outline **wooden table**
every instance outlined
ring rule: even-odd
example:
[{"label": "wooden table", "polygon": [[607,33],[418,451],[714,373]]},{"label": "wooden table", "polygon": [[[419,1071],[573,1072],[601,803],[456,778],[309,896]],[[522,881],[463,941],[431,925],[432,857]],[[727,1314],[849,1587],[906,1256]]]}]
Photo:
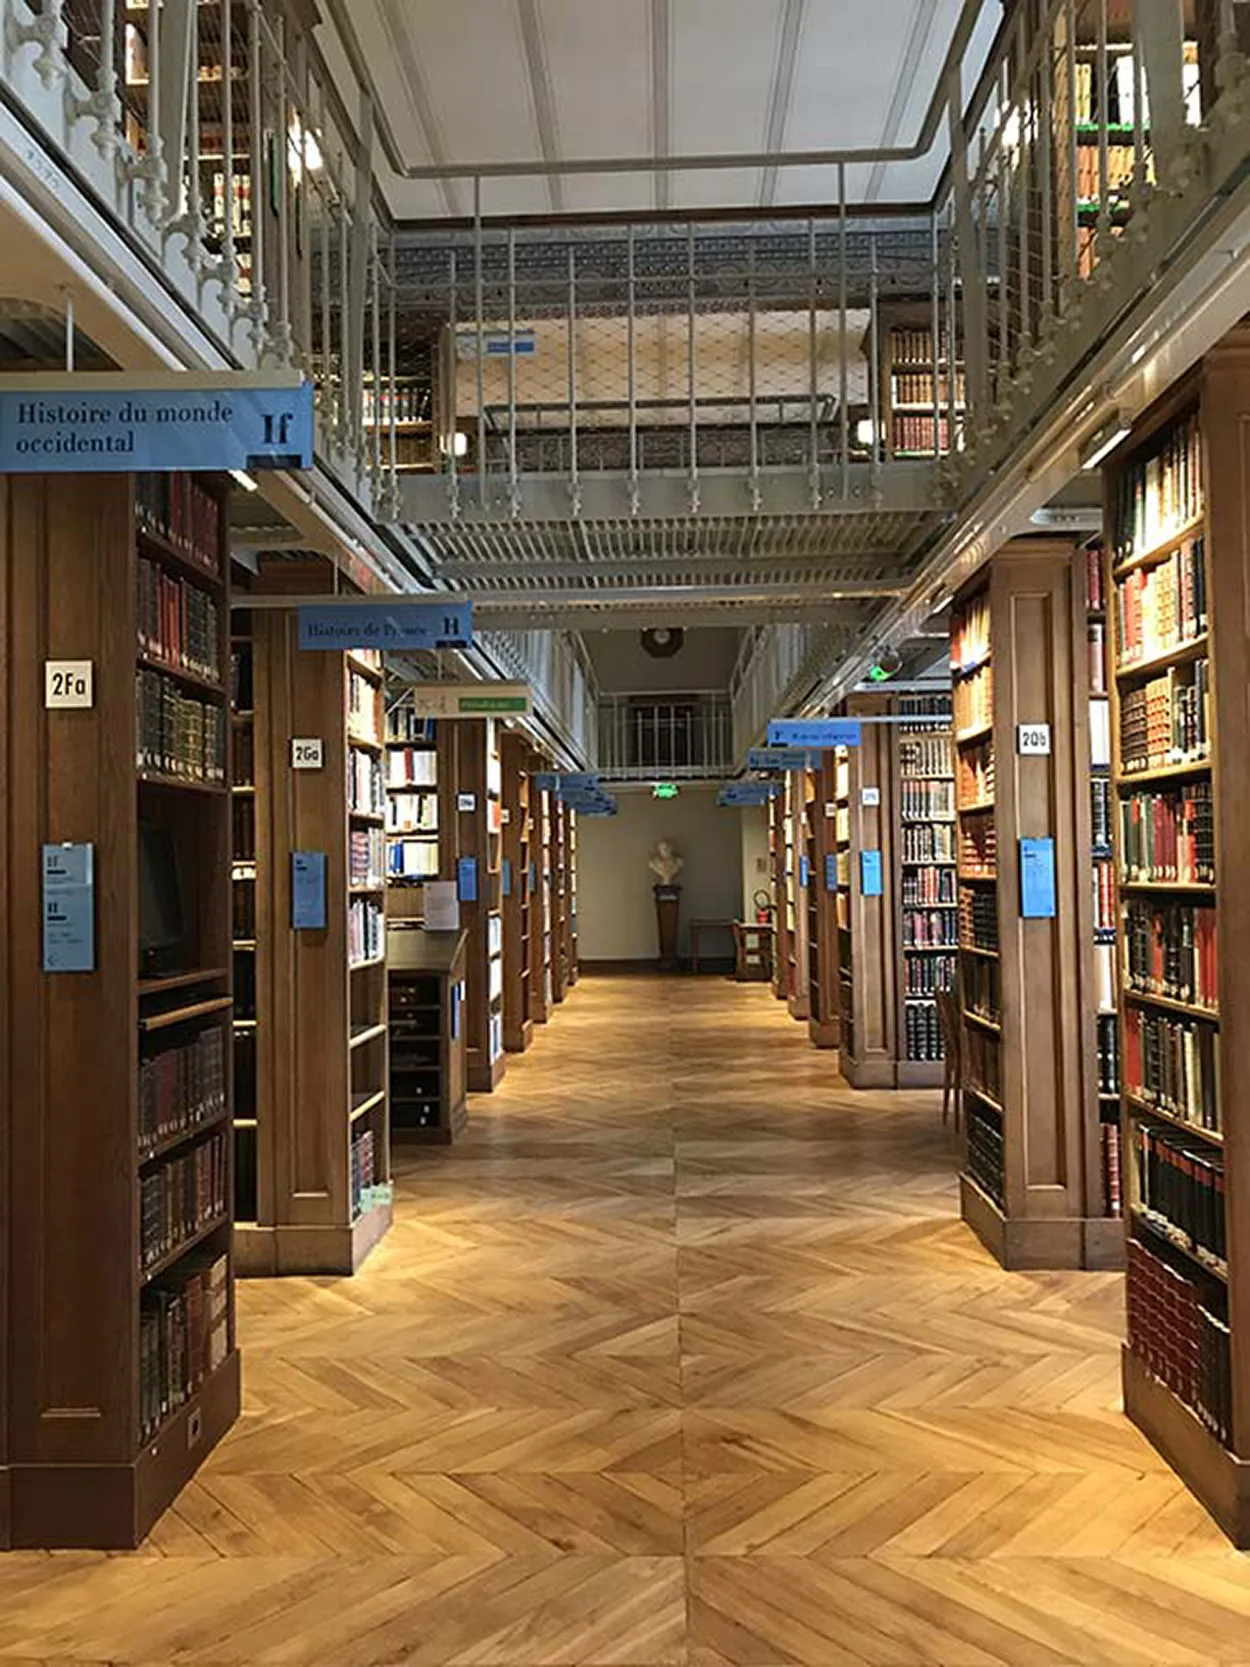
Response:
[{"label": "wooden table", "polygon": [[717,930],[732,934],[735,923],[728,919],[709,919],[693,919],[689,924],[690,966],[691,973],[698,974],[700,969],[701,940],[704,933]]}]

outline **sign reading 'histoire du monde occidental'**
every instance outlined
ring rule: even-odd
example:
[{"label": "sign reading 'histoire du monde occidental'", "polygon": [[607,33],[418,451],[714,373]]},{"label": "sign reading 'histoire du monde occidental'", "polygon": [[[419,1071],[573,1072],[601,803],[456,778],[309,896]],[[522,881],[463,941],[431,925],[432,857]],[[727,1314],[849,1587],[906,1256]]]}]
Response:
[{"label": "sign reading 'histoire du monde occidental'", "polygon": [[308,469],[313,462],[313,392],[311,383],[295,375],[235,373],[59,374],[8,379],[0,386],[0,473],[150,472]]}]

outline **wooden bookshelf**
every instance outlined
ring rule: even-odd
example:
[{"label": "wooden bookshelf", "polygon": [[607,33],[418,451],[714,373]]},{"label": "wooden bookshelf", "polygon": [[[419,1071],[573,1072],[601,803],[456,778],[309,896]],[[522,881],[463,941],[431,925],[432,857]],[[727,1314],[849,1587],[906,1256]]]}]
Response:
[{"label": "wooden bookshelf", "polygon": [[503,855],[504,1013],[503,1032],[505,1049],[510,1052],[525,1052],[533,1042],[534,1029],[531,999],[533,972],[531,949],[534,913],[531,879],[533,848],[532,784],[530,767],[531,747],[522,735],[507,732],[502,741],[503,818]]},{"label": "wooden bookshelf", "polygon": [[[255,1275],[355,1272],[391,1226],[385,915],[385,737],[382,668],[376,655],[301,651],[295,611],[257,609],[252,615],[257,850],[257,980],[256,1217],[238,1228],[239,1271]],[[325,927],[294,928],[292,860],[296,852],[320,854],[325,862]],[[262,563],[261,590],[316,589],[329,582],[325,564]],[[292,743],[296,738],[322,741],[321,769],[293,768]]]},{"label": "wooden bookshelf", "polygon": [[423,887],[428,880],[447,877],[440,841],[440,828],[444,819],[440,806],[436,723],[415,713],[410,691],[402,691],[387,704],[385,723],[386,821],[386,910],[389,919],[421,919],[424,912]]},{"label": "wooden bookshelf", "polygon": [[808,920],[807,933],[809,1001],[808,1033],[814,1046],[834,1049],[840,1045],[841,1021],[837,903],[837,852],[834,804],[836,764],[829,751],[822,753],[820,766],[802,772]]},{"label": "wooden bookshelf", "polygon": [[[964,1217],[1005,1267],[1102,1266],[1105,1255],[1100,1173],[1089,1173],[1090,1049],[1085,1045],[1090,987],[1089,721],[1084,575],[1069,544],[1053,539],[1025,539],[1006,546],[957,597],[952,618],[953,716],[955,729],[960,960],[967,1165],[960,1185]],[[1053,840],[1054,915],[1022,918],[1021,839]],[[1019,751],[1019,728],[1049,726],[1050,751],[1038,754]]]},{"label": "wooden bookshelf", "polygon": [[786,999],[790,1016],[805,1023],[809,1017],[807,881],[804,824],[805,802],[803,772],[787,771],[782,778],[784,856],[783,863],[783,904],[785,916],[786,982]]},{"label": "wooden bookshelf", "polygon": [[466,961],[467,933],[428,931],[408,920],[388,925],[388,985],[392,1139],[397,1146],[425,1142],[450,1144],[467,1134]]},{"label": "wooden bookshelf", "polygon": [[[231,1425],[239,1411],[239,1358],[235,1347],[231,1215],[229,662],[225,491],[203,477],[59,476],[0,480],[0,698],[5,708],[5,872],[26,877],[6,890],[0,946],[7,1008],[0,1030],[3,1213],[13,1270],[1,1323],[5,1433],[0,1439],[0,1543],[21,1547],[135,1547]],[[68,842],[91,844],[95,877],[93,967],[86,972],[43,971],[41,848]],[[44,664],[55,659],[90,660],[94,670],[94,704],[79,710],[46,710]],[[173,1359],[177,1337],[186,1337],[187,1370]]]},{"label": "wooden bookshelf", "polygon": [[550,803],[549,858],[551,882],[551,919],[549,952],[552,972],[551,979],[552,1002],[556,1005],[562,1004],[568,991],[569,898],[567,880],[567,843],[568,823],[565,806],[558,794],[553,794]]},{"label": "wooden bookshelf", "polygon": [[[888,839],[895,820],[891,755],[892,739],[888,724],[865,723],[860,747],[835,750],[836,826],[839,884],[838,900],[841,1001],[841,1072],[853,1087],[894,1087],[897,1079],[897,1027],[894,947],[897,934],[893,868]],[[855,696],[846,703],[845,715],[851,718],[888,716],[889,696]],[[874,852],[879,865],[880,891],[866,890],[865,862]]]},{"label": "wooden bookshelf", "polygon": [[[531,789],[532,831],[530,982],[531,1011],[535,1024],[548,1023],[554,1006],[553,969],[553,891],[551,847],[555,793],[533,780]],[[531,759],[531,774],[535,777],[548,771],[550,765],[536,752]]]},{"label": "wooden bookshelf", "polygon": [[787,902],[786,857],[786,803],[783,784],[779,783],[769,803],[769,847],[770,879],[775,933],[771,988],[776,999],[786,1001],[789,995],[790,935]]},{"label": "wooden bookshelf", "polygon": [[1250,671],[1244,624],[1250,592],[1245,555],[1245,413],[1250,407],[1250,333],[1240,328],[1135,427],[1131,444],[1106,472],[1113,765],[1120,949],[1119,1024],[1125,1212],[1128,1222],[1128,1340],[1124,1355],[1124,1408],[1240,1547],[1250,1546],[1250,1290],[1243,1278],[1250,1228],[1238,1178],[1250,1122],[1238,1112],[1236,1090],[1250,1064],[1250,1031],[1241,1017],[1250,997],[1250,967],[1239,950],[1250,929],[1250,887],[1239,860],[1247,820],[1245,691]]},{"label": "wooden bookshelf", "polygon": [[580,975],[578,952],[578,815],[572,807],[566,805],[564,809],[565,817],[565,884],[568,903],[566,922],[566,975],[569,989],[576,985]]},{"label": "wooden bookshelf", "polygon": [[466,932],[466,1020],[469,1091],[476,1093],[492,1092],[504,1075],[506,1064],[503,1036],[504,960],[502,894],[503,822],[503,779],[499,726],[494,719],[453,720],[440,727],[448,737],[446,747],[440,746],[439,768],[454,757],[444,798],[455,829],[452,860],[459,888],[461,923]]},{"label": "wooden bookshelf", "polygon": [[932,307],[913,303],[884,304],[880,310],[880,372],[881,410],[889,459],[930,458],[934,456],[935,392],[937,399],[936,426],[943,454],[951,449],[951,434],[959,445],[966,414],[965,370],[962,359],[956,359],[953,407],[949,375],[948,344],[944,336],[939,342],[936,365],[934,354]]},{"label": "wooden bookshelf", "polygon": [[956,879],[954,758],[949,694],[895,696],[892,757],[895,771],[894,801],[899,809],[892,841],[897,930],[895,949],[897,1003],[896,1034],[898,1045],[897,1083],[899,1087],[940,1087],[945,1072],[937,995],[954,988],[957,979],[958,903]]},{"label": "wooden bookshelf", "polygon": [[260,1182],[258,1156],[258,1113],[262,1075],[260,1060],[269,1038],[262,1029],[260,992],[268,986],[268,936],[262,937],[258,924],[269,865],[265,823],[257,814],[258,800],[254,659],[250,614],[235,610],[232,616],[231,663],[231,714],[233,747],[232,860],[231,878],[234,988],[233,1036],[234,1100],[234,1216],[237,1225],[255,1224],[260,1218]]}]

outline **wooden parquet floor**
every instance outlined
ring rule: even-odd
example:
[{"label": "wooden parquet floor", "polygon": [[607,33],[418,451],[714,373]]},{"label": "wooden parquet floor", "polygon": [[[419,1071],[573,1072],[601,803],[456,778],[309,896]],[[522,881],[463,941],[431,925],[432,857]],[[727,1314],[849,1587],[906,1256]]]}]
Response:
[{"label": "wooden parquet floor", "polygon": [[1123,1292],[1117,1276],[1002,1273],[956,1220],[955,1156],[931,1094],[852,1094],[763,988],[708,980],[585,980],[493,1099],[473,1102],[473,1139],[462,1149],[403,1162],[396,1228],[357,1279],[261,1282],[240,1291],[246,1416],[140,1552],[123,1556],[15,1554],[0,1560],[0,1663],[333,1667],[1001,1667],[1246,1667],[1250,1662],[1250,1569],[1118,1412],[1117,1349]]}]

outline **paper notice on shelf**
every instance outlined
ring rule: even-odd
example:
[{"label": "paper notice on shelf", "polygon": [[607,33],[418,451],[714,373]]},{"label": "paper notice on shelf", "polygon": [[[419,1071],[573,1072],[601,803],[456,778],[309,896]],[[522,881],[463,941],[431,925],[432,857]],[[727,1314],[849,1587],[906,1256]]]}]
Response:
[{"label": "paper notice on shelf", "polygon": [[452,881],[432,881],[427,882],[423,889],[424,911],[424,926],[427,931],[457,931],[460,926],[459,902],[456,883]]}]

